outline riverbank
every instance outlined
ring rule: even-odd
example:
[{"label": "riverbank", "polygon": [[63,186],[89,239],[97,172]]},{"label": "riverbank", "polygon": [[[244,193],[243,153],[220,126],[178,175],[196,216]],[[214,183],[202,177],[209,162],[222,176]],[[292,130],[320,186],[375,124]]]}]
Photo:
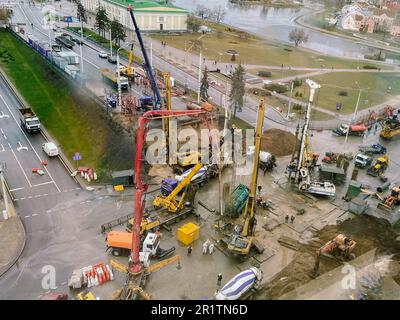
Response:
[{"label": "riverbank", "polygon": [[246,6],[249,5],[265,5],[270,7],[279,8],[298,8],[303,6],[302,2],[297,1],[277,0],[253,0],[255,1],[249,0],[229,0],[229,2],[233,4]]},{"label": "riverbank", "polygon": [[[355,42],[358,39],[352,35],[348,35],[343,32],[333,31],[318,27],[310,23],[305,21],[305,18],[319,14],[320,14],[326,11],[326,9],[323,9],[316,12],[307,13],[299,16],[294,20],[296,24],[309,29],[326,34],[337,37],[347,39]],[[400,54],[400,49],[395,48],[393,47],[389,47],[385,45],[381,45],[370,42],[369,40],[363,39],[360,36],[359,40],[360,44],[373,48],[383,50],[390,52],[394,54]],[[375,41],[372,38],[371,41]],[[379,63],[379,61],[376,62]]]}]

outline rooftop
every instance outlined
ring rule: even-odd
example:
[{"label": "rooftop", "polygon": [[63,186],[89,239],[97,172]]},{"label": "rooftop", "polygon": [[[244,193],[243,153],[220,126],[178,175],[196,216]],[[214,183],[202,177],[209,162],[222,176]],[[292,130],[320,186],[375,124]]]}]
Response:
[{"label": "rooftop", "polygon": [[106,2],[113,3],[119,6],[124,7],[128,7],[128,4],[132,6],[135,12],[148,12],[181,13],[187,13],[188,11],[182,8],[180,8],[170,4],[167,4],[166,1],[161,1],[153,0],[155,1],[145,0],[105,0]]}]

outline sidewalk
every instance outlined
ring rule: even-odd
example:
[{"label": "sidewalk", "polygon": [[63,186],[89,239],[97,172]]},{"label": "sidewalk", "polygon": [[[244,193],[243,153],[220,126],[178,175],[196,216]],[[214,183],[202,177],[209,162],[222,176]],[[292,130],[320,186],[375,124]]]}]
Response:
[{"label": "sidewalk", "polygon": [[[25,246],[26,238],[26,234],[25,229],[20,218],[16,213],[12,202],[9,201],[11,216],[8,220],[3,220],[3,216],[2,213],[5,207],[1,196],[0,203],[0,211],[1,215],[0,222],[0,277],[10,269],[16,262],[19,258],[22,253]],[[0,190],[1,192],[1,185]]]}]

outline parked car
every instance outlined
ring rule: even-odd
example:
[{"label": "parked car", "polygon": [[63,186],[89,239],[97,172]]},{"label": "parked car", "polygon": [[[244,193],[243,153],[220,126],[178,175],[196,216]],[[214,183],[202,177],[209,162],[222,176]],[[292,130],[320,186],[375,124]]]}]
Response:
[{"label": "parked car", "polygon": [[104,59],[108,57],[108,54],[106,52],[102,51],[100,51],[98,55],[99,57]]},{"label": "parked car", "polygon": [[360,168],[364,168],[371,165],[373,160],[372,158],[364,154],[357,154],[355,158],[355,166]]},{"label": "parked car", "polygon": [[108,55],[107,58],[108,62],[113,63],[111,64],[116,64],[117,62],[117,60],[115,56]]},{"label": "parked car", "polygon": [[365,154],[385,154],[387,151],[386,147],[385,147],[380,144],[374,144],[372,145],[363,145],[358,147],[359,151],[364,153]]},{"label": "parked car", "polygon": [[50,157],[54,157],[59,155],[59,151],[55,143],[51,142],[46,142],[48,143],[44,143],[42,146],[43,151]]}]

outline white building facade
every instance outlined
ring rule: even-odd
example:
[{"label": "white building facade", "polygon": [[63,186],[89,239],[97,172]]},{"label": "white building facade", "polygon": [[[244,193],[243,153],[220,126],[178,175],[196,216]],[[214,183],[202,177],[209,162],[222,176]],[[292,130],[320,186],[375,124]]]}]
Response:
[{"label": "white building facade", "polygon": [[184,9],[167,4],[165,2],[149,1],[119,0],[82,0],[82,4],[86,10],[95,15],[99,7],[104,7],[110,20],[116,19],[124,26],[128,29],[133,30],[134,28],[127,8],[130,4],[133,7],[136,20],[140,29],[143,31],[154,32],[187,32],[187,20],[188,12]]}]

